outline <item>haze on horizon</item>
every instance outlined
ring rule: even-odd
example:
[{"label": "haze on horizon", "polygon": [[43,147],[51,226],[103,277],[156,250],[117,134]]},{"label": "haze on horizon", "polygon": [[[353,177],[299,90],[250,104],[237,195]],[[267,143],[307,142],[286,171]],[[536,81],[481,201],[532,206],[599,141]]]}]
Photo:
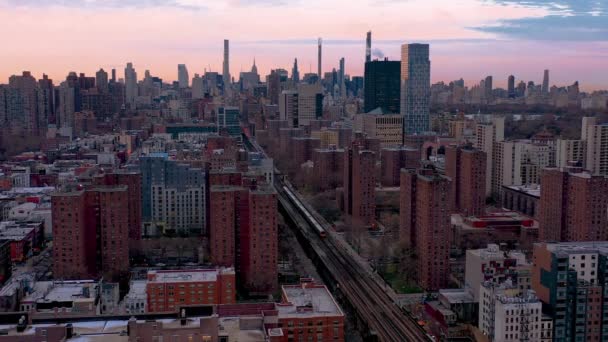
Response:
[{"label": "haze on horizon", "polygon": [[606,89],[608,85],[604,72],[608,64],[608,4],[598,0],[392,0],[330,1],[234,0],[0,0],[0,30],[11,33],[4,36],[5,47],[0,54],[0,82],[27,69],[39,78],[44,72],[54,79],[62,81],[70,70],[91,75],[102,66],[106,71],[115,67],[121,78],[127,62],[132,62],[141,77],[146,69],[168,81],[177,79],[177,63],[186,63],[191,75],[209,70],[221,71],[223,38],[231,41],[231,74],[238,78],[238,72],[250,70],[254,57],[261,75],[267,74],[271,68],[291,69],[294,58],[298,58],[301,73],[316,71],[316,37],[324,38],[323,69],[329,71],[338,65],[339,58],[345,57],[347,74],[360,76],[363,72],[365,33],[371,29],[376,58],[399,59],[399,45],[406,42],[427,42],[431,44],[432,82],[464,78],[467,84],[476,83],[487,75],[493,75],[497,86],[504,86],[508,75],[513,74],[519,80],[541,82],[543,69],[551,69],[551,84],[567,85],[579,80],[583,90]]}]

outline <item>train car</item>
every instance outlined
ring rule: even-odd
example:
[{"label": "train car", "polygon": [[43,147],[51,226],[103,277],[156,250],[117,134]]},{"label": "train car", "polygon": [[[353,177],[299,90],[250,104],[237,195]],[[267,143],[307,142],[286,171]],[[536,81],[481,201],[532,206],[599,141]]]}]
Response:
[{"label": "train car", "polygon": [[327,236],[326,230],[322,227],[318,220],[314,218],[310,212],[296,196],[293,191],[286,186],[282,186],[285,192],[293,203],[303,215],[306,220],[313,228],[319,237],[323,239]]}]

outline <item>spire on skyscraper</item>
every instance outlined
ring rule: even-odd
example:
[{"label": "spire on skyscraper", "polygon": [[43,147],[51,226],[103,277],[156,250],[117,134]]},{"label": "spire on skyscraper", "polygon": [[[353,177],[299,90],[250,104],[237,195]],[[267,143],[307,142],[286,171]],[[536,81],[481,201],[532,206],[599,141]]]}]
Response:
[{"label": "spire on skyscraper", "polygon": [[257,69],[255,57],[254,57],[253,61],[253,65],[251,71],[253,73],[258,74],[258,70]]},{"label": "spire on skyscraper", "polygon": [[299,83],[300,79],[300,77],[298,67],[298,63],[297,58],[295,58],[294,63],[292,70],[292,80],[294,84],[295,84]]}]

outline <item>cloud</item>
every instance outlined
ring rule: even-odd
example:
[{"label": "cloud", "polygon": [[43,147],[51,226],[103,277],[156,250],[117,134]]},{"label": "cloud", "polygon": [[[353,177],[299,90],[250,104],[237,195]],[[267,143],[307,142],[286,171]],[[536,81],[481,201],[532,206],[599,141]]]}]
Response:
[{"label": "cloud", "polygon": [[512,38],[538,40],[573,41],[608,41],[608,3],[604,0],[482,0],[486,2],[507,6],[516,6],[530,8],[539,8],[547,10],[547,16],[503,20],[489,25],[472,27],[475,30]]},{"label": "cloud", "polygon": [[88,9],[101,9],[146,8],[175,8],[185,10],[200,10],[206,7],[193,1],[173,0],[0,0],[0,6],[15,8],[30,8],[53,7],[75,8]]}]

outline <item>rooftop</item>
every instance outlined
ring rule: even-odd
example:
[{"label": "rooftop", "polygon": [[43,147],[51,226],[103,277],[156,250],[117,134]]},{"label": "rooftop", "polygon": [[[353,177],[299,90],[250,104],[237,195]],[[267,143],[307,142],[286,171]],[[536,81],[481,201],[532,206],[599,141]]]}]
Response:
[{"label": "rooftop", "polygon": [[288,317],[295,317],[311,315],[320,316],[343,316],[342,311],[331,295],[326,287],[322,285],[304,283],[299,285],[283,286],[283,295],[287,303],[279,304],[276,307],[281,318]]},{"label": "rooftop", "polygon": [[148,283],[160,283],[183,282],[213,282],[217,280],[219,274],[234,274],[234,270],[230,268],[226,269],[212,269],[190,270],[154,270],[148,271]]},{"label": "rooftop", "polygon": [[546,246],[547,250],[553,253],[560,255],[565,255],[583,253],[597,253],[601,254],[608,255],[608,241],[591,241],[587,242],[573,242],[551,243],[547,243]]}]

